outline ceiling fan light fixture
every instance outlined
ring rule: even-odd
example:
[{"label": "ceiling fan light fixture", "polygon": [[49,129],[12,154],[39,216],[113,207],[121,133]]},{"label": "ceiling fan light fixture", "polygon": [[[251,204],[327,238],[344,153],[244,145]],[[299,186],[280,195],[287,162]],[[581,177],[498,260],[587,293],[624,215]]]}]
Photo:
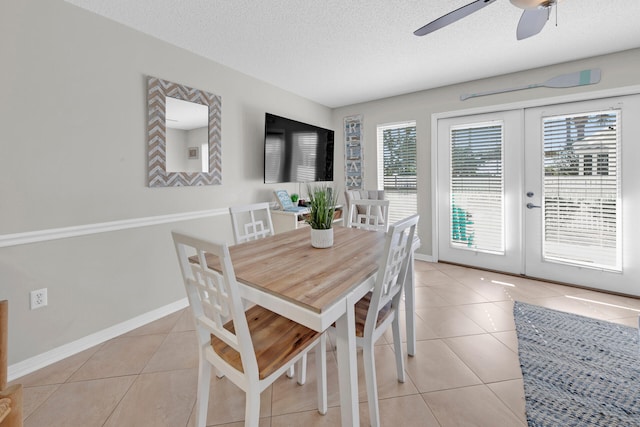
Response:
[{"label": "ceiling fan light fixture", "polygon": [[[518,40],[530,37],[539,33],[542,29],[548,20],[551,12],[552,6],[556,5],[560,0],[509,0],[513,5],[524,10],[519,21],[516,35]],[[473,1],[432,21],[412,33],[417,36],[423,36],[437,30],[449,25],[465,17],[474,13],[496,1],[497,0],[473,0]]]},{"label": "ceiling fan light fixture", "polygon": [[511,3],[515,6],[522,9],[533,9],[537,8],[541,6],[546,6],[547,3],[552,3],[547,0],[510,0]]}]

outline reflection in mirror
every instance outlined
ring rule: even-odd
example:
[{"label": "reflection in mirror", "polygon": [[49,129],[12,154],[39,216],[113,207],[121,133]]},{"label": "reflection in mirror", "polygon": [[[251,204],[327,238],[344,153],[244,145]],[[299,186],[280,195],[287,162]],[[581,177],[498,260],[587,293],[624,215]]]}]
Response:
[{"label": "reflection in mirror", "polygon": [[[222,184],[221,153],[221,97],[211,93],[154,77],[148,75],[147,82],[148,123],[147,149],[148,187],[163,187],[217,185]],[[177,115],[186,105],[200,111],[195,113],[197,124],[187,125],[177,125],[183,120]],[[178,134],[177,143],[173,143],[171,134]],[[202,138],[196,141],[199,134],[204,134]]]},{"label": "reflection in mirror", "polygon": [[197,103],[186,101],[166,96],[166,172],[209,172],[208,155],[208,106]]}]

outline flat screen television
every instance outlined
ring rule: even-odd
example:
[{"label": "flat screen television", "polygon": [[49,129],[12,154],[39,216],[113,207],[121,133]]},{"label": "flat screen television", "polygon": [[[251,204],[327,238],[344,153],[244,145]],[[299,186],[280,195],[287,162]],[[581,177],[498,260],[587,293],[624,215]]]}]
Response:
[{"label": "flat screen television", "polygon": [[309,124],[266,113],[265,118],[264,151],[264,183],[271,183],[333,181],[334,141],[334,131]]}]

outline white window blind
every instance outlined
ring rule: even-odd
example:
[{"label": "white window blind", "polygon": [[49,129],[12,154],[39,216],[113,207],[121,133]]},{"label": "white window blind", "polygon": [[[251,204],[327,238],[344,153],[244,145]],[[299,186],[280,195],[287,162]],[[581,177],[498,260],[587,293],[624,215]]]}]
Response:
[{"label": "white window blind", "polygon": [[314,180],[316,176],[318,137],[317,133],[313,132],[293,132],[292,136],[294,149],[293,154],[293,164],[298,165],[295,174],[295,181],[300,182],[310,182]]},{"label": "white window blind", "polygon": [[451,222],[450,243],[455,248],[502,254],[505,250],[504,225],[504,186],[503,163],[503,123],[498,121],[451,127],[450,134],[450,217]]},{"label": "white window blind", "polygon": [[384,189],[386,198],[390,201],[389,214],[389,223],[392,224],[401,219],[417,213],[417,161],[416,138],[416,125],[414,121],[382,125],[377,126],[378,152],[378,189]]},{"label": "white window blind", "polygon": [[606,111],[549,117],[543,119],[544,144],[544,221],[543,256],[547,260],[621,271],[620,218],[620,175],[618,130],[619,126],[619,111]]},{"label": "white window blind", "polygon": [[265,141],[265,182],[277,182],[280,178],[279,173],[283,160],[282,156],[284,143],[284,134],[275,136],[273,135],[267,135]]}]

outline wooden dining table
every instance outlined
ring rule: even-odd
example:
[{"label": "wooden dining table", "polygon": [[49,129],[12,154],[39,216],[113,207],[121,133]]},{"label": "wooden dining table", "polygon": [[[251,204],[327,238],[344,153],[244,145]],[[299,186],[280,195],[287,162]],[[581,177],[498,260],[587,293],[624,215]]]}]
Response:
[{"label": "wooden dining table", "polygon": [[[336,328],[341,418],[343,426],[359,426],[357,363],[356,354],[354,304],[373,288],[379,263],[384,251],[385,233],[341,227],[334,227],[334,244],[331,248],[318,249],[311,246],[309,228],[301,228],[229,247],[232,262],[237,280],[240,285],[242,297],[250,301],[317,331],[324,331],[335,322]],[[208,263],[211,268],[218,269],[214,262]]]}]

